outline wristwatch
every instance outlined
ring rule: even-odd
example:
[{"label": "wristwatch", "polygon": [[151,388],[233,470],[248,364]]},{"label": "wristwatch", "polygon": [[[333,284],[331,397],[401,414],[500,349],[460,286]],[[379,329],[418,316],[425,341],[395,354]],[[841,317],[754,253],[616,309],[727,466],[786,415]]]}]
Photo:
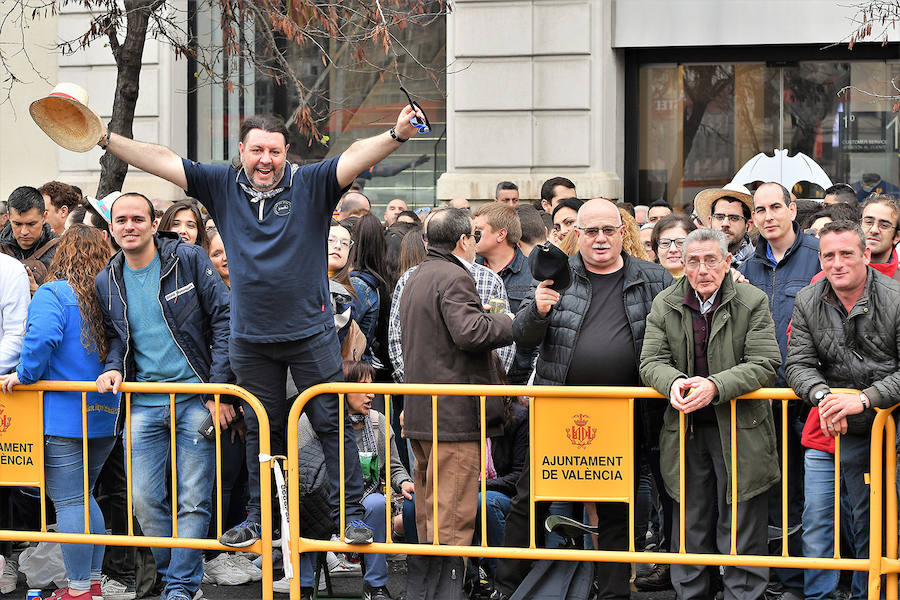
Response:
[{"label": "wristwatch", "polygon": [[871,402],[865,394],[864,392],[860,392],[859,397],[860,401],[863,407],[863,409],[866,409],[871,407]]},{"label": "wristwatch", "polygon": [[395,127],[392,127],[389,131],[389,133],[393,140],[399,143],[405,143],[410,138],[403,138],[399,136],[396,132],[396,131]]},{"label": "wristwatch", "polygon": [[814,393],[813,397],[817,406],[827,395],[831,393],[830,389],[826,387],[818,390]]}]

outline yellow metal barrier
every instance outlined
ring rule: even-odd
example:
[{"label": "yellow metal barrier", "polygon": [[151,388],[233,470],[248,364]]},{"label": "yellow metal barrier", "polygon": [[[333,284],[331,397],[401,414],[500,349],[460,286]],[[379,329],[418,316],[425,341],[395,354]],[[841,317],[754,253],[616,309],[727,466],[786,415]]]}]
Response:
[{"label": "yellow metal barrier", "polygon": [[[0,530],[2,540],[181,548],[258,553],[262,556],[262,599],[271,600],[273,596],[271,483],[271,460],[260,463],[260,494],[262,538],[252,545],[242,548],[233,548],[222,545],[217,540],[222,534],[221,429],[216,427],[216,539],[179,537],[177,523],[177,469],[174,419],[170,426],[172,488],[171,493],[172,521],[172,537],[135,536],[133,531],[131,441],[129,435],[131,420],[131,394],[136,393],[163,393],[169,395],[170,409],[174,415],[175,395],[181,393],[213,395],[217,414],[219,410],[221,396],[233,396],[244,400],[255,412],[259,425],[260,455],[269,455],[270,430],[266,412],[256,397],[241,387],[224,384],[180,383],[148,383],[126,382],[121,384],[120,391],[125,397],[126,484],[127,492],[128,535],[98,535],[89,533],[88,502],[88,472],[87,405],[87,393],[97,391],[95,382],[42,381],[31,385],[17,385],[11,395],[0,395],[0,404],[9,412],[19,410],[15,417],[10,417],[5,429],[0,421],[0,431],[9,433],[14,425],[29,430],[31,442],[14,441],[31,445],[31,454],[11,462],[31,463],[11,467],[34,467],[26,478],[21,477],[9,478],[9,473],[21,473],[22,469],[6,469],[0,463],[0,486],[33,486],[41,489],[41,531]],[[43,462],[43,393],[47,391],[81,391],[82,407],[84,514],[85,533],[47,532]],[[0,435],[1,442],[10,436]]]},{"label": "yellow metal barrier", "polygon": [[[500,386],[351,383],[325,383],[304,390],[293,405],[288,420],[288,456],[291,559],[295,575],[291,582],[291,599],[300,599],[300,553],[326,551],[532,559],[656,563],[850,570],[868,572],[870,600],[879,597],[882,576],[887,575],[888,598],[897,598],[897,576],[899,572],[896,470],[897,452],[892,442],[886,451],[881,440],[884,434],[890,442],[896,439],[896,428],[889,410],[876,409],[877,416],[872,431],[870,501],[870,551],[868,559],[842,558],[840,554],[840,438],[835,443],[835,525],[834,556],[827,558],[790,556],[787,543],[783,543],[781,556],[740,555],[736,551],[736,510],[732,511],[730,554],[690,554],[684,548],[684,413],[679,417],[680,545],[678,553],[634,552],[633,424],[620,440],[626,448],[617,452],[624,482],[611,494],[578,493],[571,498],[541,492],[547,485],[535,486],[538,473],[536,442],[552,415],[571,415],[571,408],[580,406],[588,413],[589,400],[601,400],[601,405],[624,401],[630,416],[634,402],[668,401],[650,387]],[[432,404],[432,445],[437,446],[437,404],[439,395],[467,395],[480,397],[481,437],[481,529],[486,532],[485,455],[485,405],[487,396],[525,396],[530,398],[529,408],[531,484],[529,548],[489,547],[483,534],[480,547],[438,545],[438,472],[434,464],[434,538],[431,544],[394,543],[389,536],[386,542],[362,546],[300,537],[299,516],[299,420],[303,407],[311,398],[323,394],[337,394],[339,398],[339,434],[343,440],[346,393],[372,393],[385,395],[385,427],[390,425],[390,395],[430,395]],[[624,502],[629,504],[629,551],[604,551],[537,548],[535,538],[535,501],[567,499]],[[782,523],[788,523],[788,489],[791,474],[787,472],[788,402],[800,400],[789,388],[764,388],[731,401],[731,486],[737,490],[736,405],[742,399],[767,399],[781,403],[782,427]],[[603,424],[590,421],[587,414],[576,414],[570,437],[571,443],[589,438]],[[344,457],[341,443],[341,487],[340,532],[344,531],[345,520]],[[889,492],[886,496],[887,539],[886,548],[882,553],[882,499],[885,487]],[[390,532],[390,477],[386,477],[385,491]],[[886,483],[882,481],[882,470],[887,467]],[[536,413],[541,415],[541,428],[536,422]],[[835,393],[855,391],[834,389]]]}]

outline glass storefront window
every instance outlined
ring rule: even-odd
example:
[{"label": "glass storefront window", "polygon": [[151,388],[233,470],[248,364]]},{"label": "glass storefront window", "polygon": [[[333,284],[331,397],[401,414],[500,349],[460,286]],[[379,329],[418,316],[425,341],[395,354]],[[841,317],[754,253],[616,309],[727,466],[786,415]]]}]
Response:
[{"label": "glass storefront window", "polygon": [[[637,202],[644,205],[663,198],[677,208],[689,205],[699,190],[726,185],[745,162],[762,151],[771,156],[776,148],[788,149],[790,157],[801,152],[813,159],[835,183],[844,182],[855,186],[861,198],[874,189],[896,194],[900,173],[898,128],[900,119],[892,110],[892,102],[862,92],[886,95],[892,93],[891,79],[900,80],[900,64],[882,61],[808,61],[779,66],[748,62],[689,64],[648,64],[639,68],[639,169]],[[803,181],[792,190],[799,197],[822,198],[824,189]],[[857,88],[838,96],[838,91],[847,86]]]},{"label": "glass storefront window", "polygon": [[[432,133],[416,136],[371,171],[361,175],[364,192],[372,201],[374,214],[381,216],[385,205],[394,198],[402,198],[411,207],[434,205],[436,180],[446,169],[446,103],[444,98],[446,54],[446,20],[440,17],[423,26],[411,24],[395,34],[408,53],[386,58],[382,49],[366,48],[366,63],[360,67],[353,59],[354,47],[327,39],[319,40],[337,66],[323,63],[320,50],[314,43],[302,48],[285,42],[281,49],[288,57],[309,92],[307,104],[321,134],[317,141],[304,137],[289,121],[290,141],[289,160],[301,164],[317,161],[339,154],[355,140],[386,131],[395,123],[397,115],[408,100],[400,89],[393,59],[405,87],[426,112],[432,125]],[[202,80],[196,84],[197,120],[196,134],[197,161],[229,163],[237,156],[239,122],[247,115],[269,113],[289,118],[300,102],[295,89],[257,76],[248,65],[231,65],[232,92],[222,85],[205,85]],[[197,20],[199,37],[217,35],[218,15],[210,12]],[[243,35],[253,41],[252,27]],[[261,34],[255,42],[263,43]]]}]

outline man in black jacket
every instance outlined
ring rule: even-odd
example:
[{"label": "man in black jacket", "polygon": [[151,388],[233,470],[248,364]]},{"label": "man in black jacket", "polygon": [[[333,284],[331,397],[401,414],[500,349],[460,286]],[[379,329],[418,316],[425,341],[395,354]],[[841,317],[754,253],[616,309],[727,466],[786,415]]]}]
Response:
[{"label": "man in black jacket", "polygon": [[[624,227],[616,206],[607,200],[597,199],[585,203],[579,210],[576,225],[579,252],[569,259],[571,284],[562,291],[552,290],[553,280],[542,281],[524,300],[513,324],[514,340],[522,347],[540,347],[536,366],[535,383],[539,385],[612,385],[635,386],[641,384],[638,372],[646,318],[656,295],[674,281],[664,268],[629,256],[622,251]],[[625,504],[598,505],[600,535],[598,548],[606,550],[628,550],[628,512]],[[640,401],[636,436],[644,450],[642,459],[649,461],[654,472],[659,476],[659,457],[648,452],[657,446],[665,404],[658,401]],[[529,472],[527,463],[508,516],[504,546],[528,546]],[[597,563],[598,580],[603,587],[601,598],[629,598],[630,564]],[[496,585],[500,593],[511,596],[529,568],[526,561],[502,560],[498,566]],[[538,510],[538,531],[542,531],[544,511]]]},{"label": "man in black jacket", "polygon": [[13,256],[25,265],[31,281],[31,294],[44,281],[51,262],[55,254],[59,236],[54,233],[46,219],[47,213],[43,197],[35,187],[22,186],[13,190],[8,200],[9,222],[0,232],[0,251]]},{"label": "man in black jacket", "polygon": [[[167,232],[157,235],[152,202],[140,194],[128,193],[117,198],[111,206],[112,234],[122,249],[97,276],[95,286],[110,343],[104,371],[97,380],[98,392],[117,392],[122,381],[227,383],[233,380],[228,357],[230,303],[227,289],[202,247],[185,243]],[[130,432],[134,511],[144,535],[166,537],[173,534],[172,513],[167,499],[166,468],[167,458],[174,450],[177,463],[177,534],[183,538],[205,538],[208,530],[213,481],[216,474],[214,444],[197,432],[210,413],[224,429],[236,417],[232,405],[222,404],[216,416],[214,402],[193,394],[177,394],[172,404],[168,394],[132,394]],[[202,550],[160,547],[151,549],[165,589],[162,596],[168,600],[191,600],[199,588],[203,573]],[[170,422],[175,427],[175,449],[170,448]]]},{"label": "man in black jacket", "polygon": [[[869,546],[869,487],[865,477],[869,472],[871,429],[875,407],[885,408],[895,404],[900,394],[900,284],[869,266],[871,250],[866,247],[866,238],[857,224],[850,221],[835,221],[824,226],[819,233],[820,259],[825,278],[800,291],[796,297],[785,373],[789,383],[799,397],[819,409],[819,424],[824,435],[833,437],[841,434],[840,451],[841,475],[850,513],[850,527],[856,558],[867,558]],[[866,588],[866,573],[857,573],[853,579],[853,597],[864,597]],[[831,387],[860,389],[862,393],[842,394],[831,393]],[[812,550],[815,556],[831,556],[834,549],[829,546]],[[808,488],[807,499],[831,491],[826,489]],[[808,551],[810,540],[804,531],[804,549]],[[813,525],[804,513],[804,529]]]}]

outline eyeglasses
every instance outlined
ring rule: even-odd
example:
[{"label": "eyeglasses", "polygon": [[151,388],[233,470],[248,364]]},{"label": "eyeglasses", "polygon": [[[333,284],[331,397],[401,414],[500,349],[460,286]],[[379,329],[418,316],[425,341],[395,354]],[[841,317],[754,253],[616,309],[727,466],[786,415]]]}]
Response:
[{"label": "eyeglasses", "polygon": [[711,215],[714,220],[721,223],[725,221],[726,219],[730,222],[735,224],[746,220],[742,215],[716,213]]},{"label": "eyeglasses", "polygon": [[[408,99],[409,105],[414,111],[419,111],[410,119],[409,123],[416,128],[420,134],[426,134],[431,132],[431,125],[424,111],[418,103],[412,100],[411,96],[405,88],[401,86],[400,88],[404,93]],[[421,114],[421,119],[417,116]]]},{"label": "eyeglasses", "polygon": [[883,231],[888,231],[894,229],[896,229],[896,225],[888,221],[884,220],[878,220],[873,217],[864,217],[862,220],[862,224],[865,229],[870,229],[873,225],[877,223],[879,229]]},{"label": "eyeglasses", "polygon": [[601,231],[605,237],[610,237],[615,235],[619,230],[621,226],[611,226],[598,227],[590,227],[586,228],[577,226],[575,228],[584,234],[588,238],[596,238]]},{"label": "eyeglasses", "polygon": [[723,262],[723,259],[719,258],[708,258],[702,261],[697,259],[691,259],[687,260],[685,264],[685,268],[688,269],[695,270],[699,268],[701,264],[706,266],[706,268],[711,270],[715,268]]},{"label": "eyeglasses", "polygon": [[482,235],[482,231],[477,229],[472,233],[470,234],[466,234],[470,237],[473,237],[476,243],[479,243],[481,239]]},{"label": "eyeglasses", "polygon": [[657,244],[659,248],[664,249],[668,249],[673,243],[677,249],[683,249],[686,238],[685,237],[672,239],[668,238],[660,238]]},{"label": "eyeglasses", "polygon": [[350,249],[354,245],[354,241],[351,239],[338,238],[334,237],[329,237],[326,244],[330,247],[336,244],[338,244],[345,249]]}]

